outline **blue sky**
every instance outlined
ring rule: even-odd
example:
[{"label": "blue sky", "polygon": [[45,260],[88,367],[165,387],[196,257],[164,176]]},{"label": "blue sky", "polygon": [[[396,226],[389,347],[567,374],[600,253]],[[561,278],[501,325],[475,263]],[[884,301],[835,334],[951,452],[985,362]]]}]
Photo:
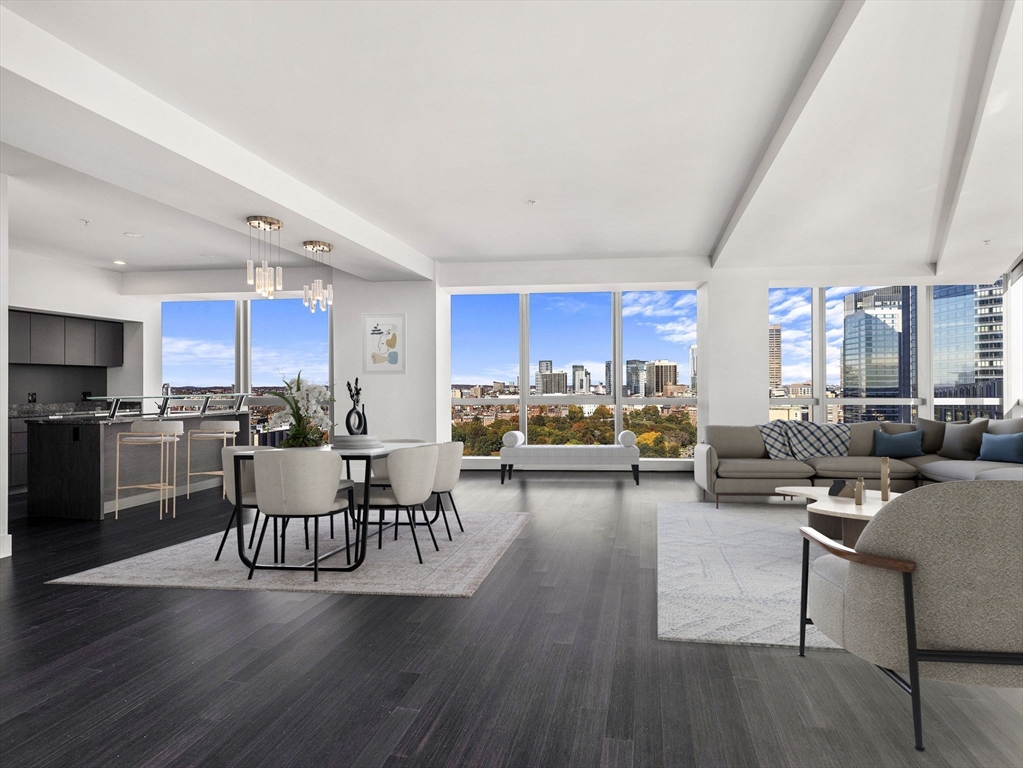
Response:
[{"label": "blue sky", "polygon": [[[234,378],[234,301],[229,301],[163,302],[163,380],[175,387],[186,386],[207,387],[232,385]],[[327,314],[323,312],[310,313],[299,298],[251,301],[252,345],[252,386],[273,386],[281,383],[282,377],[293,378],[300,369],[303,376],[323,385],[328,381],[328,337]]]},{"label": "blue sky", "polygon": [[[590,371],[592,384],[605,382],[605,361],[611,357],[612,334],[611,319],[612,303],[611,292],[594,293],[554,293],[530,295],[530,377],[532,382],[540,359],[551,359],[555,369],[570,372],[572,365],[584,365]],[[491,383],[495,381],[514,382],[518,372],[518,294],[498,294],[494,295],[457,295],[452,297],[452,382],[458,384]],[[696,291],[655,291],[651,292],[628,292],[623,295],[623,342],[625,359],[667,359],[678,363],[680,381],[689,381],[689,346],[696,341]]]}]

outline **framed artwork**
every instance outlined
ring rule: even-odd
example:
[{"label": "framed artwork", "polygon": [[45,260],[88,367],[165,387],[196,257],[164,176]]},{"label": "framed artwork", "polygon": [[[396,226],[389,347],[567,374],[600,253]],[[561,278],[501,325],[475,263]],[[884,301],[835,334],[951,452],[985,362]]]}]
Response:
[{"label": "framed artwork", "polygon": [[405,373],[406,341],[406,314],[363,314],[363,369],[365,373]]}]

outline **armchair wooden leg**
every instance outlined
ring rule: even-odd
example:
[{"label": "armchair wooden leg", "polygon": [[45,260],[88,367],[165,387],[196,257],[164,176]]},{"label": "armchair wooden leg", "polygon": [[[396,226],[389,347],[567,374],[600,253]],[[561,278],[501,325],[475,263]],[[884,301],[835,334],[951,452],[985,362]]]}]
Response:
[{"label": "armchair wooden leg", "polygon": [[913,717],[914,725],[915,749],[922,752],[924,748],[922,741],[922,720],[919,669],[915,629],[915,614],[911,573],[903,573],[904,598],[907,634],[908,658]]},{"label": "armchair wooden leg", "polygon": [[632,472],[633,477],[637,486],[639,485],[639,467],[638,463],[631,466]]}]

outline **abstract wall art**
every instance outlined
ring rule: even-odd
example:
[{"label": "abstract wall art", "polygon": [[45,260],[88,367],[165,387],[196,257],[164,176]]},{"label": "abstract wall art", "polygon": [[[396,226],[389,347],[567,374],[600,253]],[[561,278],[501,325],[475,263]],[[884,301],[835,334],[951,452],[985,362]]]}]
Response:
[{"label": "abstract wall art", "polygon": [[406,318],[404,314],[363,314],[363,353],[364,373],[405,373],[406,339]]}]

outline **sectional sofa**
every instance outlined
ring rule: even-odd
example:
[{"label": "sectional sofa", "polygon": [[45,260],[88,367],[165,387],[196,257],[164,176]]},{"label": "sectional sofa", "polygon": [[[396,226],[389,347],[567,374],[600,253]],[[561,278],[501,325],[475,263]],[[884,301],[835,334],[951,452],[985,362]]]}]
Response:
[{"label": "sectional sofa", "polygon": [[894,435],[914,430],[923,431],[922,446],[925,455],[889,460],[892,491],[903,492],[922,484],[960,480],[1023,480],[1023,464],[977,460],[982,434],[1011,434],[1023,432],[1023,417],[1007,420],[976,422],[965,426],[957,424],[947,437],[945,423],[920,419],[916,425],[873,422],[850,424],[851,441],[847,455],[810,458],[804,461],[771,459],[758,426],[706,426],[704,440],[696,446],[694,460],[695,479],[705,494],[711,493],[718,502],[721,496],[775,495],[777,486],[807,486],[829,484],[835,479],[854,480],[862,476],[868,488],[879,489],[881,458],[874,453],[875,430]]}]

